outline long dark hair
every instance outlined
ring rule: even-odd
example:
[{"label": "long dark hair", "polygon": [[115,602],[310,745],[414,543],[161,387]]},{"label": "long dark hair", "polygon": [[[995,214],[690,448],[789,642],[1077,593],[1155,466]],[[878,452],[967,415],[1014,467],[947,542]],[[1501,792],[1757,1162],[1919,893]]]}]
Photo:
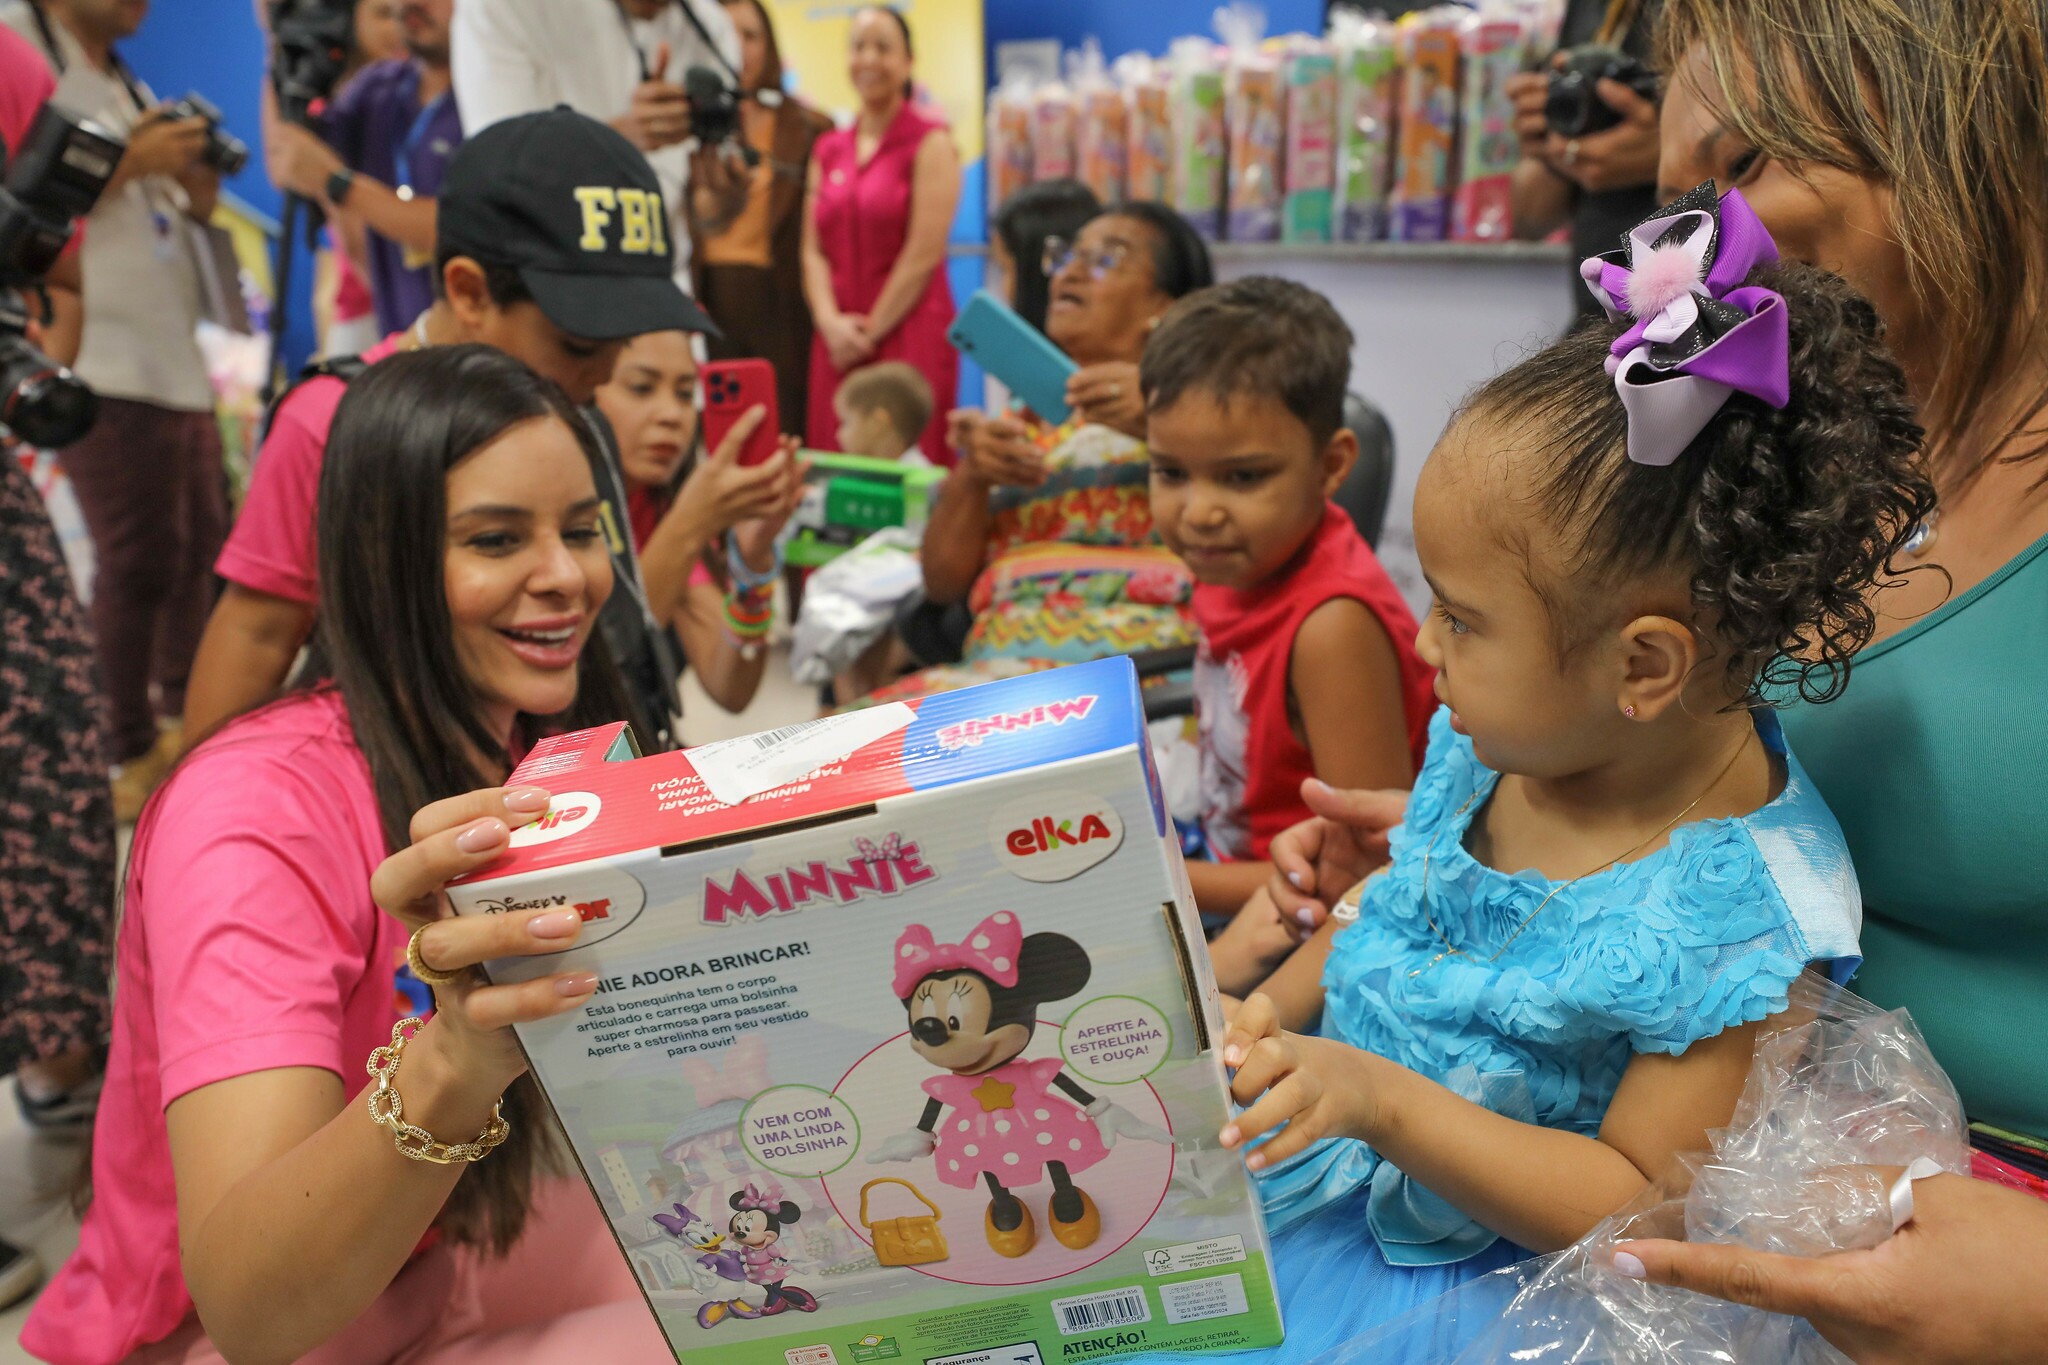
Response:
[{"label": "long dark hair", "polygon": [[1099,214],[1102,206],[1094,192],[1078,180],[1063,178],[1033,183],[1014,192],[999,207],[990,225],[993,236],[1001,241],[1012,257],[1013,309],[1042,333],[1049,304],[1049,283],[1042,266],[1046,239],[1057,236],[1071,242],[1083,226]]},{"label": "long dark hair", "polygon": [[[352,383],[337,412],[326,449],[318,496],[319,614],[305,685],[337,687],[371,775],[387,845],[393,851],[408,844],[411,815],[426,804],[500,782],[509,763],[503,739],[488,730],[456,652],[444,585],[447,471],[515,425],[538,418],[560,420],[592,459],[597,458],[590,431],[564,393],[517,360],[489,346],[462,344],[395,356],[374,365]],[[504,1098],[513,1134],[489,1159],[468,1168],[446,1204],[441,1225],[457,1241],[506,1250],[523,1229],[535,1172],[560,1170],[560,1155],[539,1090],[527,1075]],[[600,636],[593,635],[583,650],[576,702],[560,717],[519,717],[517,739],[528,742],[543,728],[581,728],[626,715],[622,691]]]},{"label": "long dark hair", "polygon": [[742,92],[750,96],[763,89],[772,89],[781,93],[784,82],[784,67],[775,26],[764,0],[720,0],[728,10],[744,3],[753,9],[762,26],[765,42],[766,56],[759,80],[754,89]]}]

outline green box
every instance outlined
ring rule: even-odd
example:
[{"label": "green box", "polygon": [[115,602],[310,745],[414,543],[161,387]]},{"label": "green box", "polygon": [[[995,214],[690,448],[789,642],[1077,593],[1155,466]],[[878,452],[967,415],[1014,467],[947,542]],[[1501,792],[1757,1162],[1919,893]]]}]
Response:
[{"label": "green box", "polygon": [[794,567],[813,568],[829,562],[878,530],[899,526],[920,529],[927,519],[934,490],[946,473],[934,467],[833,453],[805,451],[803,457],[810,461],[809,489],[791,520],[791,533],[785,549],[786,561]]}]

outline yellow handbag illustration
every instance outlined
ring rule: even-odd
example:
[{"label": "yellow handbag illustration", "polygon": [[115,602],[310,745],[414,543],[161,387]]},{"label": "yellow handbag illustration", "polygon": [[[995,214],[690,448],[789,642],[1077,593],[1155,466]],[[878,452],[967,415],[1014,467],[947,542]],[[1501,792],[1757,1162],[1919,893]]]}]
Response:
[{"label": "yellow handbag illustration", "polygon": [[[939,1209],[910,1182],[895,1178],[877,1178],[861,1187],[859,1219],[870,1230],[872,1247],[881,1266],[912,1266],[945,1261],[948,1257],[947,1243],[938,1225],[941,1215]],[[870,1222],[868,1212],[869,1193],[878,1185],[901,1185],[930,1211],[929,1215],[916,1215]]]}]

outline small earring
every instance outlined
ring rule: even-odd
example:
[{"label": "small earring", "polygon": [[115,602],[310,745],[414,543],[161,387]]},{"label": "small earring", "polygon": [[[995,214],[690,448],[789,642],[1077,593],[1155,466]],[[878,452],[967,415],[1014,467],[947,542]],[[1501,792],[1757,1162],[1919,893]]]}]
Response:
[{"label": "small earring", "polygon": [[1636,709],[1632,703],[1624,706],[1623,713],[1626,718],[1633,719],[1636,713]]}]

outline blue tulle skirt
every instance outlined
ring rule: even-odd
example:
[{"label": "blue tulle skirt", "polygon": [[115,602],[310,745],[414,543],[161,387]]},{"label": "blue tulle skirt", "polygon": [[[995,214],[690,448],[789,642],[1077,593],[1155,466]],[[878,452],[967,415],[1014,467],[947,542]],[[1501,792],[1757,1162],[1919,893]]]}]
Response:
[{"label": "blue tulle skirt", "polygon": [[[1216,1354],[1158,1353],[1118,1358],[1118,1365],[1225,1360],[1235,1365],[1303,1365],[1473,1279],[1526,1258],[1530,1253],[1501,1238],[1472,1258],[1446,1265],[1415,1267],[1390,1265],[1366,1224],[1368,1187],[1362,1186],[1273,1236],[1273,1264],[1287,1337],[1281,1345],[1257,1351]],[[1460,1337],[1459,1323],[1443,1322],[1445,1356],[1454,1352]],[[1476,1331],[1485,1324],[1469,1324],[1467,1330]]]}]

